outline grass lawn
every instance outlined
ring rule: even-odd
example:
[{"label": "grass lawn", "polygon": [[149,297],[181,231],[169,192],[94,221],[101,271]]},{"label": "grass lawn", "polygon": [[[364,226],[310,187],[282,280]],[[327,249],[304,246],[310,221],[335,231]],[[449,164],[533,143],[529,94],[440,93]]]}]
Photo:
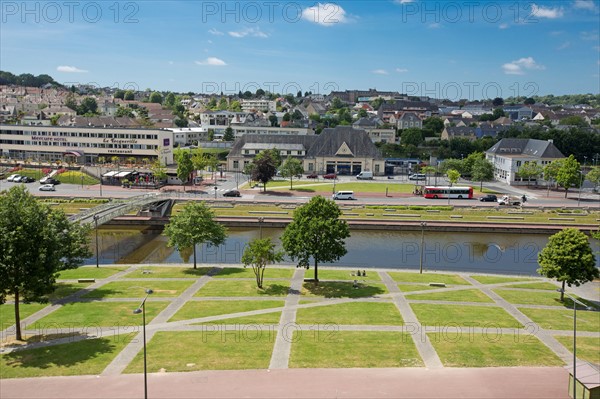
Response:
[{"label": "grass lawn", "polygon": [[402,283],[397,285],[402,292],[423,291],[437,289],[441,288],[439,287],[430,286],[427,284],[418,284]]},{"label": "grass lawn", "polygon": [[129,342],[133,336],[128,334],[111,336],[39,348],[16,351],[8,354],[0,355],[0,366],[2,378],[22,378],[50,376],[95,375],[100,374],[113,359]]},{"label": "grass lawn", "polygon": [[[584,337],[578,336],[576,346],[577,344],[577,357],[592,363],[600,364],[600,337]],[[568,336],[555,336],[556,339],[571,352],[573,351],[573,338]]]},{"label": "grass lawn", "polygon": [[[269,365],[276,333],[266,330],[246,329],[242,328],[234,331],[219,331],[212,328],[205,331],[191,332],[157,332],[147,345],[148,372],[153,373],[163,368],[168,372],[175,372],[203,370],[267,369]],[[141,350],[135,358],[126,369],[124,373],[143,373],[143,354]]]},{"label": "grass lawn", "polygon": [[358,282],[358,288],[354,288],[354,282],[342,282],[320,281],[317,286],[312,282],[304,282],[301,291],[301,295],[313,297],[338,298],[361,298],[374,296],[388,293],[387,288],[382,284]]},{"label": "grass lawn", "polygon": [[356,325],[403,325],[403,320],[396,306],[392,303],[370,302],[352,302],[348,303],[336,304],[306,308],[301,308],[297,310],[296,324],[310,324],[314,325],[323,324]]},{"label": "grass lawn", "polygon": [[[14,309],[14,304],[2,304],[0,307],[0,330],[3,330],[15,324]],[[28,304],[20,303],[19,308],[21,321],[40,310],[49,305],[44,304],[32,303]]]},{"label": "grass lawn", "polygon": [[[565,309],[545,309],[523,308],[518,309],[542,328],[553,330],[563,330],[572,331],[573,327],[573,310]],[[588,311],[577,311],[577,330],[596,332],[600,332],[600,312]]]},{"label": "grass lawn", "polygon": [[[573,306],[573,301],[565,295],[564,302],[560,302],[560,293],[557,292],[545,291],[534,292],[530,291],[510,290],[504,289],[495,289],[494,292],[495,292],[510,303],[514,304],[531,305],[542,305],[563,307],[572,308]],[[576,297],[584,303],[586,303],[586,301],[578,297]],[[577,305],[579,309],[582,306]]]},{"label": "grass lawn", "polygon": [[415,294],[407,294],[406,298],[410,300],[430,300],[451,301],[474,302],[486,302],[490,303],[494,301],[478,289],[468,289],[466,290],[429,293]]},{"label": "grass lawn", "polygon": [[497,307],[470,306],[468,305],[445,305],[423,304],[414,303],[410,305],[422,325],[427,326],[460,326],[520,328],[521,324],[501,308]]},{"label": "grass lawn", "polygon": [[290,284],[289,282],[282,282],[278,281],[274,282],[265,281],[263,284],[263,289],[258,289],[254,280],[233,281],[229,280],[224,280],[218,281],[212,280],[205,285],[194,295],[197,297],[230,297],[253,296],[286,296],[289,290]]},{"label": "grass lawn", "polygon": [[198,278],[206,275],[211,268],[209,267],[200,267],[196,269],[192,267],[168,267],[144,266],[136,270],[128,273],[123,278]]},{"label": "grass lawn", "polygon": [[471,275],[470,277],[479,282],[483,284],[494,284],[512,282],[531,281],[531,279],[526,277],[508,277],[489,275]]},{"label": "grass lawn", "polygon": [[56,285],[57,287],[55,291],[46,297],[51,301],[55,301],[70,295],[87,287],[91,284],[89,283],[70,283],[58,282]]},{"label": "grass lawn", "polygon": [[363,368],[386,367],[422,367],[423,363],[416,349],[410,334],[397,332],[338,331],[332,326],[321,326],[321,329],[301,330],[295,331],[292,340],[292,346],[289,364],[290,368],[351,368],[358,367]]},{"label": "grass lawn", "polygon": [[419,274],[421,273],[403,272],[388,272],[388,274],[394,281],[398,282],[421,283],[428,283],[433,282],[440,283],[444,283],[448,285],[471,285],[471,284],[458,275],[445,274],[431,273],[427,273]]},{"label": "grass lawn", "polygon": [[240,317],[220,320],[216,321],[200,323],[194,323],[194,325],[202,325],[206,324],[213,325],[233,325],[237,324],[242,325],[251,325],[253,328],[262,325],[271,325],[278,324],[280,320],[281,316],[281,312],[273,312],[271,313]]},{"label": "grass lawn", "polygon": [[533,289],[542,290],[555,291],[559,287],[549,282],[535,282],[537,283],[532,283],[526,284],[528,283],[515,284],[504,286],[504,288],[516,288]]},{"label": "grass lawn", "polygon": [[[363,269],[360,270],[361,276],[356,276],[358,269],[320,269],[319,267],[318,274],[319,280],[343,280],[352,281],[356,279],[360,281],[364,280],[373,281],[382,281],[378,273],[374,271],[368,270],[363,270],[367,273],[365,277],[362,276],[362,273]],[[310,269],[305,271],[305,278],[314,278],[314,269]]]},{"label": "grass lawn", "polygon": [[97,268],[94,266],[84,266],[74,269],[66,270],[60,272],[58,279],[67,279],[90,278],[94,278],[101,279],[109,277],[123,270],[127,269],[127,267],[103,266]]},{"label": "grass lawn", "polygon": [[150,281],[146,282],[142,281],[117,281],[106,284],[99,288],[94,290],[83,296],[85,298],[143,298],[146,294],[146,289],[151,289],[154,291],[152,296],[157,297],[174,297],[178,296],[186,289],[194,283],[191,281]]},{"label": "grass lawn", "polygon": [[186,303],[169,321],[171,322],[175,321],[193,319],[197,318],[236,313],[265,309],[284,307],[284,301],[264,301],[191,301]]},{"label": "grass lawn", "polygon": [[[97,326],[141,326],[142,322],[142,316],[132,312],[138,307],[139,303],[135,302],[90,302],[88,303],[78,302],[67,304],[36,322],[31,328],[66,328],[84,326],[88,326],[92,330]],[[146,321],[149,322],[170,303],[166,302],[160,302],[148,301],[146,304]]]},{"label": "grass lawn", "polygon": [[504,334],[491,328],[488,333],[462,333],[449,331],[445,333],[429,333],[428,335],[444,366],[449,367],[509,367],[524,366],[528,367],[537,366],[561,366],[565,364],[554,353],[536,338],[530,335],[516,339],[513,334]]},{"label": "grass lawn", "polygon": [[61,182],[66,184],[87,185],[91,185],[98,184],[99,180],[92,177],[84,173],[77,171],[69,171],[56,175],[55,178]]},{"label": "grass lawn", "polygon": [[[218,274],[213,277],[218,278],[248,278],[255,279],[255,275],[251,267],[244,268],[240,267],[224,267]],[[286,268],[273,268],[267,267],[264,273],[264,279],[279,278],[284,278],[291,279],[296,269]]]}]

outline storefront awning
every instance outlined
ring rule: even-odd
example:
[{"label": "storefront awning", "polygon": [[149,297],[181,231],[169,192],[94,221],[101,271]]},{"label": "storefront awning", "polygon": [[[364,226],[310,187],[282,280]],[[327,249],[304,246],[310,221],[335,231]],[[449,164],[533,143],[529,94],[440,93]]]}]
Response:
[{"label": "storefront awning", "polygon": [[119,172],[115,177],[120,178],[125,177],[131,174],[133,172],[124,171],[123,172]]},{"label": "storefront awning", "polygon": [[63,155],[71,155],[73,156],[80,157],[84,155],[83,151],[79,151],[71,150],[63,153]]},{"label": "storefront awning", "polygon": [[102,176],[105,177],[113,177],[119,172],[115,171],[111,171],[106,173]]}]

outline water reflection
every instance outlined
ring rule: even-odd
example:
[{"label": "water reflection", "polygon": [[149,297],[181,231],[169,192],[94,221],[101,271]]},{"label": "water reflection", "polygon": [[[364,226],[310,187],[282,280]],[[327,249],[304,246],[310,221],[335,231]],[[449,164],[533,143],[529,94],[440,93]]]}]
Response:
[{"label": "water reflection", "polygon": [[[455,233],[425,232],[425,244],[423,252],[423,265],[425,270],[436,270],[535,275],[538,267],[537,254],[547,244],[548,236],[529,234]],[[347,255],[333,265],[338,266],[368,268],[378,267],[408,269],[417,269],[419,265],[421,232],[377,231],[362,231],[352,230],[352,235],[347,241]],[[167,237],[161,235],[159,231],[147,229],[99,229],[100,243],[100,264],[127,263],[157,264],[164,263],[187,263],[191,260],[192,249],[180,251],[167,247]],[[197,263],[226,264],[240,263],[245,244],[259,236],[258,229],[231,228],[225,244],[217,248],[205,245],[197,247]],[[278,244],[283,230],[263,228],[263,237],[270,237]],[[86,264],[95,264],[95,256],[87,260]],[[597,242],[593,242],[594,251],[598,250]],[[291,259],[285,262],[292,264]]]}]

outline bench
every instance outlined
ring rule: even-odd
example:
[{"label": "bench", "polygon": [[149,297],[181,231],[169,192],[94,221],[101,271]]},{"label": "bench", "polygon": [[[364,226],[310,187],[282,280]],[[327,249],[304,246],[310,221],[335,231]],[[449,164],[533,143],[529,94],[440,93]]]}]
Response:
[{"label": "bench", "polygon": [[450,218],[463,218],[463,216],[461,215],[450,215]]},{"label": "bench", "polygon": [[95,283],[95,278],[80,278],[79,280],[78,278],[78,283]]},{"label": "bench", "polygon": [[438,213],[441,211],[439,210],[433,210],[430,209],[426,210],[426,212],[433,213]]},{"label": "bench", "polygon": [[430,281],[429,286],[436,287],[446,287],[446,284],[445,283],[431,282]]},{"label": "bench", "polygon": [[581,213],[558,213],[559,216],[566,216],[579,217],[583,217],[587,216],[587,214]]},{"label": "bench", "polygon": [[524,220],[524,217],[520,217],[502,216],[487,216],[488,219],[494,219],[511,220]]},{"label": "bench", "polygon": [[408,217],[406,218],[414,217],[419,218],[422,216],[419,214],[384,214],[381,216],[396,217]]},{"label": "bench", "polygon": [[248,211],[248,213],[255,214],[286,214],[287,216],[288,212],[286,211]]},{"label": "bench", "polygon": [[510,211],[506,213],[511,214],[515,214],[532,215],[533,213],[534,212],[521,211]]},{"label": "bench", "polygon": [[548,220],[561,221],[575,221],[575,219],[573,218],[548,218]]},{"label": "bench", "polygon": [[344,212],[343,215],[346,216],[359,216],[359,214],[358,213],[354,213]]}]

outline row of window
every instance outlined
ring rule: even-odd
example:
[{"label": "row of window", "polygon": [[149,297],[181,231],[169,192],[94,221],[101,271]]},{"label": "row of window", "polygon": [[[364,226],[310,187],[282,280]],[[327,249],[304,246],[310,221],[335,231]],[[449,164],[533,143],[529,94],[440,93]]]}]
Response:
[{"label": "row of window", "polygon": [[[281,150],[279,155],[304,155],[306,152],[301,150],[299,151],[285,150]],[[263,150],[244,150],[244,155],[253,155],[258,154]]]},{"label": "row of window", "polygon": [[158,134],[125,134],[103,133],[72,132],[66,132],[62,131],[58,132],[54,131],[52,132],[38,131],[8,130],[1,130],[0,134],[5,134],[23,136],[61,137],[70,137],[93,138],[120,139],[129,139],[152,140],[158,140]]}]

